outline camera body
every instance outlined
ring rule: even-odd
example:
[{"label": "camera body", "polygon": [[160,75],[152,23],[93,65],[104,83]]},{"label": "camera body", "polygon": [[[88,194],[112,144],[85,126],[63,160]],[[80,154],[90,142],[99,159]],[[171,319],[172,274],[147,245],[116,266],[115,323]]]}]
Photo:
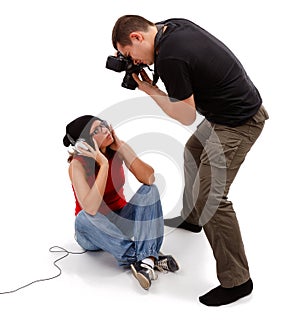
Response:
[{"label": "camera body", "polygon": [[132,74],[134,73],[139,74],[142,69],[148,65],[144,64],[134,64],[134,63],[130,57],[126,57],[124,56],[119,52],[118,51],[117,56],[108,56],[106,64],[106,68],[113,71],[120,72],[125,71],[125,75],[122,82],[121,86],[128,89],[134,90],[138,86],[135,80],[133,79]]}]

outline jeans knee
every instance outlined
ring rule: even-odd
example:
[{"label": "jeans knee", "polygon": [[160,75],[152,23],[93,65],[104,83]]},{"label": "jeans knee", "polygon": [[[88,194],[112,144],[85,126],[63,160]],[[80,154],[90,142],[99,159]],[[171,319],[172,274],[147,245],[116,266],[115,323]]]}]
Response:
[{"label": "jeans knee", "polygon": [[158,192],[158,190],[155,184],[149,185],[143,184],[138,190],[137,192],[140,194],[148,194],[150,192]]},{"label": "jeans knee", "polygon": [[155,184],[150,185],[146,185],[144,184],[138,189],[137,194],[142,195],[148,196],[147,197],[149,200],[150,198],[156,201],[158,201],[160,198],[159,190]]},{"label": "jeans knee", "polygon": [[86,221],[86,216],[84,211],[82,209],[77,215],[75,219],[75,227],[76,231],[81,229],[84,225],[84,224]]},{"label": "jeans knee", "polygon": [[150,188],[148,189],[150,194],[156,196],[155,198],[159,198],[160,197],[158,188],[156,188],[158,187],[154,184],[146,186]]}]

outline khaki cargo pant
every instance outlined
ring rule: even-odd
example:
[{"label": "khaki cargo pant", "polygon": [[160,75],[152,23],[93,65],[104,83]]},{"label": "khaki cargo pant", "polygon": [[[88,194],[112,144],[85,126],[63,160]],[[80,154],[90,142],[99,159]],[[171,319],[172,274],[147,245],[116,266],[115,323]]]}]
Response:
[{"label": "khaki cargo pant", "polygon": [[257,113],[243,125],[234,128],[212,123],[205,120],[201,123],[185,145],[184,162],[185,186],[183,196],[183,202],[182,217],[190,223],[202,226],[212,248],[216,262],[218,279],[223,287],[231,287],[239,285],[248,280],[250,276],[248,264],[237,218],[232,203],[227,197],[231,185],[237,173],[247,154],[259,136],[264,126],[265,120],[269,118],[267,112],[262,105]]}]

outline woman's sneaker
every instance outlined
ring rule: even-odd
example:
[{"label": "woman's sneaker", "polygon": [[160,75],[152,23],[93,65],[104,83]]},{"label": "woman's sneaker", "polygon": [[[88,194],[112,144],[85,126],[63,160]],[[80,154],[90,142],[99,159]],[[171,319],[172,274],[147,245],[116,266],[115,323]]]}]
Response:
[{"label": "woman's sneaker", "polygon": [[149,265],[140,261],[139,261],[130,265],[134,276],[139,282],[142,288],[146,289],[146,290],[150,288],[151,284],[151,280],[156,280],[157,276],[153,268]]},{"label": "woman's sneaker", "polygon": [[169,255],[164,255],[161,253],[160,253],[157,260],[155,260],[155,264],[154,268],[160,271],[167,272],[175,272],[179,270],[179,266],[173,256]]}]

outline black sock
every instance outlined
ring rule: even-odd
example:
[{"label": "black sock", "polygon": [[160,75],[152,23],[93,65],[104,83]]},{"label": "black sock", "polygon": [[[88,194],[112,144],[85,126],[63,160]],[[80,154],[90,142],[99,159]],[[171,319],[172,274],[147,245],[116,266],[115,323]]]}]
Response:
[{"label": "black sock", "polygon": [[253,283],[251,279],[251,277],[248,281],[238,286],[237,286],[230,288],[225,288],[221,286],[219,286],[213,289],[209,292],[204,295],[199,297],[200,302],[208,306],[219,306],[229,304],[238,300],[239,299],[248,295],[252,292],[253,288]]},{"label": "black sock", "polygon": [[164,225],[170,227],[179,228],[187,230],[195,233],[199,233],[202,229],[202,226],[197,225],[186,222],[181,216],[180,216],[169,219],[165,219],[164,221]]}]

